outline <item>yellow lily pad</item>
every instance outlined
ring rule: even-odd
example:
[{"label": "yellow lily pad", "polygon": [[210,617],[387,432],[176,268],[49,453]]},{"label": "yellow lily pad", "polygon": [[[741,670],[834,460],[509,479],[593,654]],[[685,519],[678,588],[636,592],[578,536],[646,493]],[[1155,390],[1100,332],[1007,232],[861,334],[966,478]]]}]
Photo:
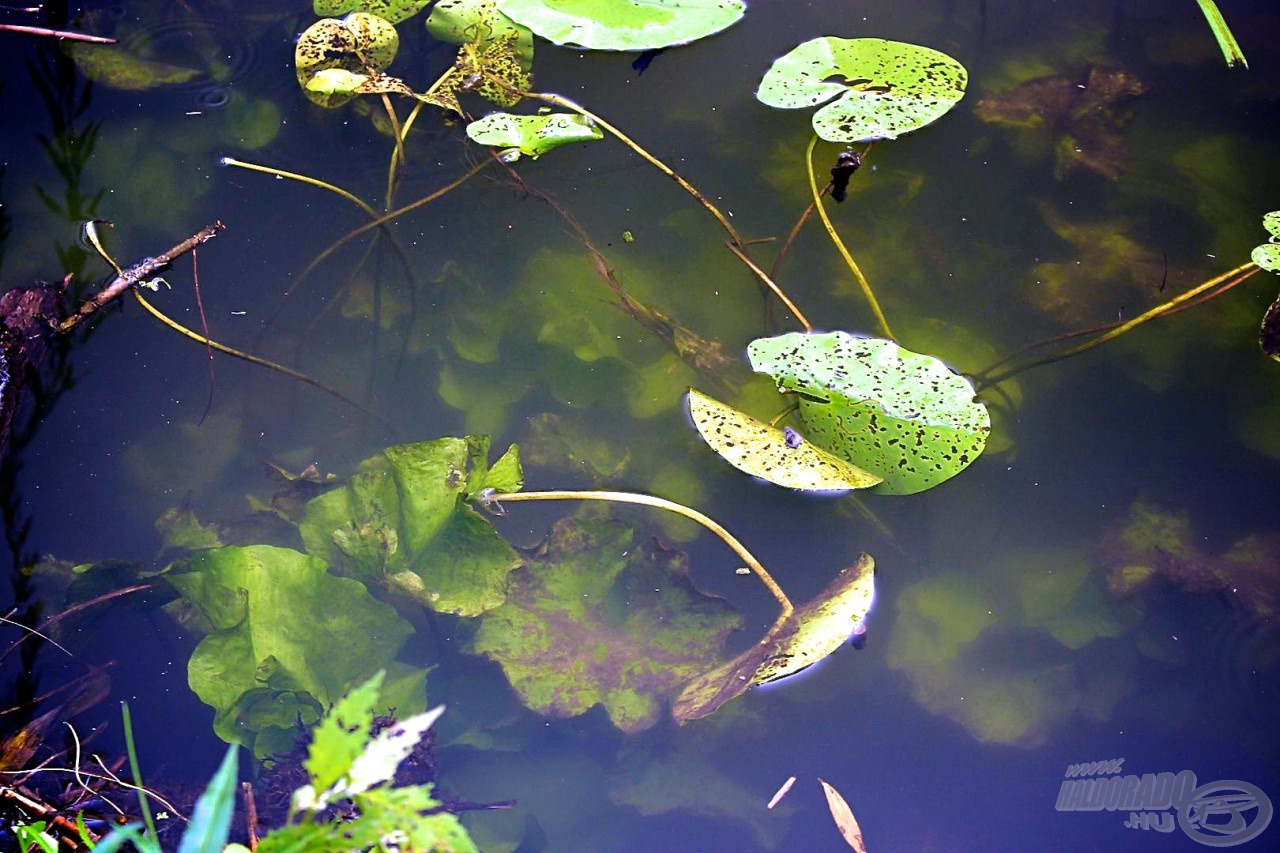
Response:
[{"label": "yellow lily pad", "polygon": [[806,441],[794,430],[775,428],[691,388],[688,393],[688,404],[691,417],[700,434],[714,451],[739,470],[782,486],[799,490],[838,491],[866,488],[882,482],[882,477],[864,470]]}]

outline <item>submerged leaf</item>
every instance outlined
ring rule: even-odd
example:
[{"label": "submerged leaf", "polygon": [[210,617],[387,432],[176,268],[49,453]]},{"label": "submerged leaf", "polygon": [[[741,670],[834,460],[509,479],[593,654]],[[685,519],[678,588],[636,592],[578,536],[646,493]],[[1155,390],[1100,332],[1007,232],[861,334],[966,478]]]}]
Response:
[{"label": "submerged leaf", "polygon": [[401,592],[438,611],[473,617],[503,603],[508,573],[521,563],[518,557],[482,516],[465,499],[480,488],[518,486],[520,480],[518,456],[510,449],[493,472],[487,467],[488,438],[471,436],[393,446],[362,462],[346,485],[309,501],[300,532],[309,552],[334,564],[349,575]]},{"label": "submerged leaf", "polygon": [[472,649],[497,661],[526,707],[551,718],[576,716],[601,703],[615,726],[630,734],[648,729],[661,719],[665,698],[693,675],[709,666],[721,651],[726,636],[740,625],[741,619],[724,601],[700,594],[688,576],[685,555],[654,545],[636,546],[631,529],[617,522],[565,519],[556,524],[549,540],[514,574],[507,603],[483,616]]},{"label": "submerged leaf", "polygon": [[164,577],[211,623],[213,630],[199,643],[188,664],[188,681],[201,700],[215,708],[214,731],[226,741],[251,747],[260,757],[292,745],[297,717],[314,723],[323,707],[388,663],[412,630],[389,605],[376,601],[359,581],[331,576],[324,561],[285,548],[257,545],[206,550],[181,562]]},{"label": "submerged leaf", "polygon": [[800,412],[809,430],[809,441],[885,479],[875,490],[884,494],[909,494],[929,489],[960,472],[982,453],[991,426],[987,408],[976,399],[972,385],[935,358],[906,351],[890,340],[855,337],[843,331],[824,334],[791,333],[753,341],[747,351],[754,370],[771,375],[784,389],[800,393]]},{"label": "submerged leaf", "polygon": [[964,96],[967,79],[966,68],[950,56],[930,48],[876,38],[846,39],[822,36],[803,43],[773,63],[757,90],[757,99],[769,106],[791,109],[809,107],[839,98],[816,112],[811,123],[820,138],[834,142],[854,142],[893,139],[923,127],[945,114]]},{"label": "submerged leaf", "polygon": [[794,489],[828,491],[859,489],[875,485],[883,481],[882,477],[865,471],[805,441],[797,435],[769,425],[691,388],[688,393],[689,412],[698,431],[713,450],[736,468],[775,484]]},{"label": "submerged leaf", "polygon": [[309,99],[323,107],[338,107],[352,98],[352,91],[342,90],[330,92],[313,90],[308,85],[316,75],[331,69],[339,69],[357,75],[373,76],[389,67],[398,52],[399,37],[394,27],[383,18],[361,12],[354,12],[341,19],[325,18],[315,22],[299,37],[295,47],[295,61],[297,80]]},{"label": "submerged leaf", "polygon": [[732,660],[689,681],[674,701],[672,715],[680,722],[701,718],[755,686],[786,678],[818,662],[837,650],[864,620],[871,607],[874,595],[874,562],[868,554],[862,554],[854,565],[845,569],[816,597],[795,611],[765,638]]},{"label": "submerged leaf", "polygon": [[746,10],[743,0],[606,0],[599,2],[585,0],[498,0],[498,8],[512,19],[528,27],[536,34],[559,45],[599,50],[642,51],[689,43],[723,30],[740,19]]},{"label": "submerged leaf", "polygon": [[842,836],[852,849],[858,853],[866,853],[866,848],[864,843],[861,829],[851,809],[841,794],[834,787],[824,780],[819,779],[826,797],[829,809],[834,821]]},{"label": "submerged leaf", "polygon": [[502,148],[516,148],[521,153],[536,158],[562,145],[603,139],[603,132],[588,119],[580,115],[555,113],[524,116],[505,113],[493,113],[468,125],[466,129],[467,135],[476,143]]},{"label": "submerged leaf", "polygon": [[69,41],[64,43],[64,48],[71,56],[77,67],[88,79],[112,88],[128,91],[140,91],[167,86],[184,84],[201,77],[205,72],[197,69],[145,58],[123,49],[118,45],[104,45]]}]

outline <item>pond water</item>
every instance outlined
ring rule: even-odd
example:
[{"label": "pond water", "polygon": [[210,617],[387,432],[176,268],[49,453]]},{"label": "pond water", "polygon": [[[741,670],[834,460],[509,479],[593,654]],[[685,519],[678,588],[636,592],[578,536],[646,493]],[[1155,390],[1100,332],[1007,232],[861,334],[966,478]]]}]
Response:
[{"label": "pond water", "polygon": [[[262,463],[345,476],[388,445],[473,434],[523,449],[525,489],[610,488],[658,495],[699,508],[737,535],[797,602],[808,601],[864,550],[875,558],[877,591],[864,649],[845,647],[801,675],[749,692],[703,720],[622,733],[602,707],[554,719],[527,709],[497,664],[473,653],[477,619],[434,614],[407,594],[376,590],[408,628],[396,665],[425,672],[427,701],[448,705],[435,739],[439,784],[466,802],[517,801],[514,809],[468,812],[464,821],[483,850],[843,850],[816,779],[826,779],[850,801],[872,851],[1196,849],[1195,832],[1125,828],[1131,811],[1057,807],[1069,765],[1123,758],[1120,775],[1193,772],[1198,786],[1231,779],[1280,796],[1280,365],[1259,351],[1258,326],[1278,287],[1265,272],[1201,306],[1147,324],[1096,349],[982,390],[995,422],[986,452],[956,478],[916,495],[813,496],[758,482],[721,461],[699,438],[683,409],[690,384],[768,420],[787,404],[744,360],[751,339],[800,328],[724,245],[725,231],[679,187],[611,137],[500,167],[441,111],[423,110],[408,135],[392,208],[426,196],[482,165],[473,178],[387,227],[397,248],[367,232],[307,269],[331,243],[369,220],[357,206],[314,186],[220,163],[225,156],[330,181],[385,210],[391,143],[376,96],[327,111],[306,101],[294,80],[293,42],[316,18],[307,2],[156,1],[50,7],[44,22],[116,35],[129,55],[192,69],[170,84],[121,87],[120,73],[38,38],[0,32],[0,258],[6,287],[74,276],[91,290],[110,270],[79,241],[83,219],[113,220],[102,239],[123,264],[154,256],[217,219],[227,230],[198,250],[199,304],[186,257],[147,298],[172,318],[225,344],[281,362],[337,389],[367,411],[279,374],[218,354],[211,397],[208,353],[123,299],[46,365],[45,407],[34,430],[17,432],[2,477],[11,569],[0,611],[31,625],[182,558],[155,521],[177,507],[219,527],[221,542],[303,548],[296,527],[262,509],[283,486]],[[766,268],[810,199],[804,158],[810,111],[768,109],[753,94],[773,59],[814,36],[881,37],[942,49],[969,69],[968,93],[953,111],[913,136],[875,144],[831,217],[879,297],[900,343],[972,374],[1027,343],[1128,319],[1248,260],[1266,212],[1280,208],[1280,16],[1270,0],[1222,2],[1250,68],[1228,70],[1193,0],[927,2],[754,0],[743,21],[716,36],[656,55],[641,74],[631,54],[583,52],[536,43],[535,89],[565,95],[613,123],[699,188],[742,233]],[[118,701],[130,701],[147,779],[199,785],[225,749],[187,675],[202,633],[175,608],[172,587],[155,588],[101,602],[49,630],[60,645],[29,643],[3,661],[4,709],[112,660],[109,696],[72,720],[105,756],[121,753]],[[618,507],[636,547],[683,549],[694,584],[742,614],[729,654],[759,638],[775,617],[775,603],[719,540],[672,514]],[[806,223],[775,276],[818,329],[877,335],[876,319],[817,219]],[[632,298],[721,348],[723,370],[695,370],[658,334],[622,311],[570,220],[578,222]],[[420,92],[448,68],[455,52],[408,20],[393,72]],[[511,503],[493,525],[511,545],[534,549],[579,503]],[[823,142],[814,153],[819,184],[841,148]],[[112,562],[69,588],[68,566]],[[624,622],[629,601],[616,592],[604,621]],[[764,805],[790,775],[799,781],[774,811]],[[32,717],[27,708],[0,718],[6,733]],[[1243,846],[1275,850],[1276,826]],[[0,625],[0,647],[18,641],[19,629]],[[0,11],[0,23],[32,23],[32,16]]]}]

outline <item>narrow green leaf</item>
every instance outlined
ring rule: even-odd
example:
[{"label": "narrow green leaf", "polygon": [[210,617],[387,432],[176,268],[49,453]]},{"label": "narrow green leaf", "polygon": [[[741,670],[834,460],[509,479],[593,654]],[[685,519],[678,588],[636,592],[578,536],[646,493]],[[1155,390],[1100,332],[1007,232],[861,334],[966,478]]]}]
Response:
[{"label": "narrow green leaf", "polygon": [[220,853],[226,844],[235,807],[235,793],[238,769],[238,746],[233,744],[228,749],[218,769],[207,788],[197,801],[190,823],[184,833],[177,853]]}]

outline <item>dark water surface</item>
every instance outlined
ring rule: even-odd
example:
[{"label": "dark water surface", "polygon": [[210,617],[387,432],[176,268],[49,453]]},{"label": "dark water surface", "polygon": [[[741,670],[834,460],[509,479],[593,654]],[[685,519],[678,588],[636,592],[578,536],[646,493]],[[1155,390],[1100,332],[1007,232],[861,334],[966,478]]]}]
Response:
[{"label": "dark water surface", "polygon": [[[131,92],[75,77],[52,42],[0,32],[3,284],[106,275],[98,259],[67,255],[89,214],[116,222],[106,239],[121,261],[156,254],[215,219],[228,230],[198,252],[200,287],[212,337],[313,374],[386,416],[394,433],[350,406],[278,375],[220,356],[209,418],[207,355],[126,300],[68,353],[73,381],[7,463],[4,510],[14,574],[0,601],[34,624],[38,596],[17,572],[40,558],[166,565],[154,519],[184,503],[203,519],[244,519],[247,495],[271,495],[261,462],[345,473],[386,445],[472,432],[535,448],[535,423],[551,412],[589,437],[605,472],[544,454],[524,467],[527,489],[609,487],[662,495],[701,508],[737,534],[800,602],[866,550],[876,558],[878,591],[865,650],[844,649],[803,675],[740,698],[703,722],[622,736],[601,712],[547,722],[521,707],[495,666],[460,652],[455,621],[422,619],[400,659],[426,666],[429,701],[449,704],[437,741],[441,784],[468,801],[517,799],[517,809],[466,817],[483,850],[515,850],[533,816],[552,851],[842,850],[815,778],[831,781],[853,805],[872,851],[1196,850],[1189,834],[1125,829],[1128,812],[1055,809],[1068,765],[1123,758],[1123,774],[1194,772],[1198,785],[1236,779],[1280,799],[1280,548],[1280,425],[1280,365],[1259,353],[1256,328],[1278,285],[1262,273],[1220,298],[983,394],[997,412],[990,449],[956,479],[914,497],[865,496],[878,527],[848,499],[814,498],[752,481],[709,452],[682,414],[684,386],[712,387],[620,311],[563,218],[495,167],[394,225],[414,279],[392,251],[357,240],[320,265],[287,301],[281,298],[322,248],[366,220],[357,208],[322,190],[217,163],[225,155],[319,177],[383,206],[390,143],[363,108],[318,109],[300,95],[292,71],[292,39],[314,19],[308,3],[192,0],[95,6],[71,21],[149,43],[155,60],[199,64],[200,74],[180,84]],[[1280,16],[1271,0],[1222,0],[1251,67],[1228,71],[1193,0],[924,2],[755,0],[741,23],[706,41],[660,54],[640,76],[628,54],[586,54],[537,43],[536,89],[568,95],[625,130],[718,203],[747,238],[783,238],[807,202],[808,112],[766,109],[752,94],[772,59],[816,35],[885,37],[944,49],[970,69],[969,93],[953,112],[912,137],[876,145],[834,220],[877,291],[901,343],[973,373],[1000,355],[1051,335],[1126,319],[1248,259],[1265,212],[1280,208]],[[796,328],[777,306],[767,320],[755,281],[722,245],[724,233],[688,196],[613,138],[516,163],[519,176],[580,220],[634,296],[720,345],[738,364],[753,337]],[[0,696],[48,689],[111,659],[111,697],[77,720],[105,754],[119,751],[118,699],[132,703],[144,769],[193,783],[209,777],[224,746],[210,731],[211,713],[187,688],[186,661],[198,640],[156,608],[122,597],[56,636],[76,660],[45,643],[33,660],[6,659]],[[983,121],[977,103],[1039,76],[1087,81],[1090,68],[1124,68],[1146,92],[1113,108],[1131,120],[1084,127],[1080,116],[1013,127]],[[819,328],[875,334],[874,319],[824,232],[810,222],[786,258],[778,278]],[[642,542],[656,536],[688,551],[694,580],[745,614],[740,648],[772,621],[772,601],[716,539],[656,514],[623,512]],[[409,137],[400,205],[450,182],[486,156],[456,125],[425,111]],[[1184,521],[1185,562],[1172,536],[1147,550],[1148,564],[1167,574],[1127,596],[1113,594],[1126,560],[1120,531],[1142,511]],[[402,54],[391,70],[422,90],[452,59],[415,21],[402,25]],[[496,526],[513,544],[536,545],[573,504],[513,504]],[[68,184],[41,144],[69,122],[74,131],[97,125],[96,146]],[[188,259],[165,275],[174,287],[150,297],[179,322],[199,327]],[[1213,588],[1177,582],[1178,566],[1209,565],[1252,535],[1253,554]],[[1119,135],[1129,151],[1112,178],[1077,163],[1094,133]],[[763,379],[730,398],[762,418],[778,410]],[[800,779],[777,811],[763,805],[790,775]],[[68,217],[50,209],[70,192],[82,205]],[[1274,825],[1244,849],[1276,849]],[[825,171],[839,149],[823,144],[816,160]],[[51,591],[42,618],[64,606]],[[0,625],[0,647],[22,635]],[[767,265],[777,244],[756,247]]]}]

